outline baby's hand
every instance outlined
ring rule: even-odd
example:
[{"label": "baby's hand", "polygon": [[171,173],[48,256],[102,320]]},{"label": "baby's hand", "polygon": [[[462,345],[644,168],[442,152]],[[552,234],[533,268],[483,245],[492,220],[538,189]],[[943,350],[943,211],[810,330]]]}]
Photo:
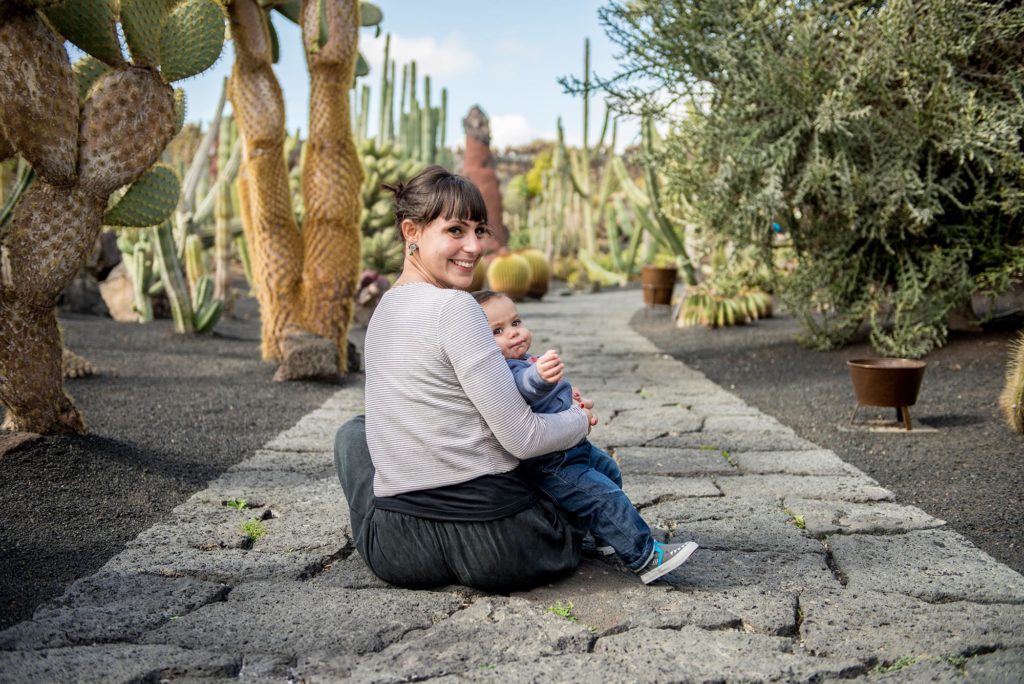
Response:
[{"label": "baby's hand", "polygon": [[539,376],[544,381],[550,384],[554,384],[560,381],[564,375],[564,365],[555,350],[549,350],[538,358],[536,365]]}]

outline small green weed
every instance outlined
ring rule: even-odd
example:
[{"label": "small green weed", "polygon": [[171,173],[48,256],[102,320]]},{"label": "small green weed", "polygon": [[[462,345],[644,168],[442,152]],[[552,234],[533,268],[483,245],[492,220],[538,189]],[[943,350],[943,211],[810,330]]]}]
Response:
[{"label": "small green weed", "polygon": [[797,607],[796,614],[796,624],[798,631],[803,624],[804,618],[804,612],[802,607]]},{"label": "small green weed", "polygon": [[254,542],[265,535],[267,531],[265,525],[259,520],[254,519],[246,522],[241,525],[241,532],[252,542]]},{"label": "small green weed", "polygon": [[880,674],[898,671],[917,663],[919,659],[915,656],[904,656],[888,665],[879,664],[870,672]]},{"label": "small green weed", "polygon": [[641,398],[646,399],[650,398],[653,395],[644,389],[646,388],[641,388],[635,392],[640,395]]},{"label": "small green weed", "polygon": [[968,658],[962,655],[948,655],[943,659],[948,663],[953,666],[961,670],[963,670]]},{"label": "small green weed", "polygon": [[703,451],[716,451],[719,449],[718,448],[712,445],[700,445],[698,448]]},{"label": "small green weed", "polygon": [[577,617],[572,614],[572,611],[574,607],[571,601],[562,602],[560,599],[552,606],[548,607],[547,611],[565,619],[573,622],[577,621]]},{"label": "small green weed", "polygon": [[721,455],[726,461],[732,465],[735,465],[734,461],[729,451],[725,450],[721,450]]},{"label": "small green weed", "polygon": [[790,517],[795,526],[802,530],[806,529],[806,522],[804,514],[795,514],[792,510],[787,507],[783,507],[783,512]]},{"label": "small green weed", "polygon": [[238,510],[242,510],[246,508],[248,502],[244,499],[239,499],[233,498],[225,502],[225,506]]}]

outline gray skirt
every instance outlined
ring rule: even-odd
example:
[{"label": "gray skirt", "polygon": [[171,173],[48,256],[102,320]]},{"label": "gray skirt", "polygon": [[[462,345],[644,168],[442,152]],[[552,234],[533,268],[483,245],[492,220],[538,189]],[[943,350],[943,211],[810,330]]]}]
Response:
[{"label": "gray skirt", "polygon": [[335,442],[335,461],[339,478],[348,502],[355,547],[374,574],[384,581],[401,587],[422,588],[459,584],[494,593],[504,593],[532,588],[561,578],[573,572],[579,564],[581,535],[552,503],[539,497],[531,506],[514,514],[496,519],[473,521],[438,520],[377,508],[372,488],[374,469],[366,442],[364,416],[358,416],[344,424],[337,432]]}]

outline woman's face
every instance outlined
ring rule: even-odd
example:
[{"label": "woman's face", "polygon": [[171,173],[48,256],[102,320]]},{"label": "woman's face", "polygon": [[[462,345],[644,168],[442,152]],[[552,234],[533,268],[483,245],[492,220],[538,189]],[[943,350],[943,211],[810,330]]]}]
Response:
[{"label": "woman's face", "polygon": [[[490,237],[490,229],[484,224],[471,220],[439,217],[422,227],[409,220],[403,221],[403,233],[406,239],[406,253],[401,281],[408,282],[428,282],[438,287],[468,290],[471,286],[475,268],[482,255],[485,242]],[[408,249],[411,244],[416,244],[416,250],[410,254]]]}]

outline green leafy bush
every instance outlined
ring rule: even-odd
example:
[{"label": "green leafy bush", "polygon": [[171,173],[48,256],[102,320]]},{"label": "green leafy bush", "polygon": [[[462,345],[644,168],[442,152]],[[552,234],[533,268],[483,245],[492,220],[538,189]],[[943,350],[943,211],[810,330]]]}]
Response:
[{"label": "green leafy bush", "polygon": [[1024,122],[1024,9],[1011,3],[958,0],[849,2],[768,0],[764,2],[638,0],[604,6],[600,14],[611,38],[624,49],[620,75],[602,83],[619,109],[657,113],[671,124],[661,160],[667,179],[703,216],[704,228],[759,249],[769,264],[775,223],[792,244],[798,265],[780,279],[778,293],[803,324],[805,342],[816,348],[844,345],[867,322],[875,349],[886,355],[920,356],[945,342],[947,316],[974,292],[998,290],[1021,278],[1024,243],[1024,157],[1021,153]]}]

